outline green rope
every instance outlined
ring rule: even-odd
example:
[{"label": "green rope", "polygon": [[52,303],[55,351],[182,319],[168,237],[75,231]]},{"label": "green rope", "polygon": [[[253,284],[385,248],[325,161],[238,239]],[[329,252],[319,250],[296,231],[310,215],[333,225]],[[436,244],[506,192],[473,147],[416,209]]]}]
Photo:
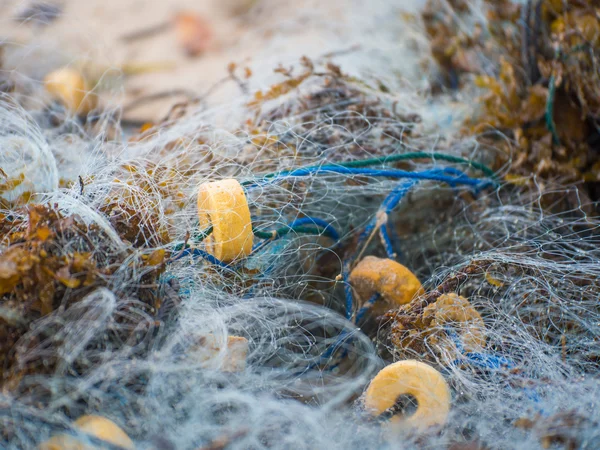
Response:
[{"label": "green rope", "polygon": [[[584,44],[579,44],[573,47],[567,52],[563,52],[561,56],[560,56],[563,61],[564,60],[568,57],[581,51],[586,51],[592,47],[589,43],[582,43]],[[560,55],[560,51],[559,54]]]},{"label": "green rope", "polygon": [[546,104],[545,117],[546,125],[548,129],[552,135],[554,144],[560,145],[560,141],[556,130],[553,118],[553,112],[555,93],[556,89],[555,82],[555,76],[552,74],[549,80],[548,95]]},{"label": "green rope", "polygon": [[201,242],[209,236],[213,231],[213,227],[212,225],[207,228],[207,229],[200,232],[199,235],[195,236],[193,240],[196,244]]},{"label": "green rope", "polygon": [[254,236],[258,237],[260,239],[270,239],[275,237],[277,232],[278,231],[272,232],[267,232],[254,229],[253,232]]},{"label": "green rope", "polygon": [[[213,231],[213,226],[211,226],[206,229],[201,231],[196,235],[192,238],[192,241],[197,244],[198,244],[205,240]],[[185,242],[180,242],[176,244],[175,244],[172,251],[174,251],[174,252],[183,250],[185,246],[185,248],[189,248],[189,245],[186,245],[185,244]]]},{"label": "green rope", "polygon": [[[254,229],[253,234],[260,239],[270,239],[282,237],[292,232],[301,234],[314,235],[323,235],[323,230],[318,228],[302,226],[290,227],[285,226],[272,231],[263,231]],[[201,232],[193,238],[193,242],[197,244],[201,242],[213,232],[213,228],[212,226]],[[184,249],[184,242],[180,242],[175,244],[172,251],[175,252],[180,251]],[[187,244],[185,248],[190,248]]]},{"label": "green rope", "polygon": [[[554,73],[549,77],[548,91],[548,95],[546,103],[545,114],[545,119],[546,125],[552,136],[554,145],[560,145],[560,142],[553,118],[554,104],[556,89],[555,81],[556,81]],[[556,49],[555,60],[561,59],[566,55],[562,54],[560,49]]]},{"label": "green rope", "polygon": [[285,227],[285,226],[272,231],[252,230],[255,236],[261,239],[270,239],[275,238],[282,237],[292,232],[304,234],[315,235],[319,235],[323,234],[323,230],[318,228],[302,226],[292,227]]},{"label": "green rope", "polygon": [[[412,152],[401,154],[391,155],[367,159],[335,163],[330,163],[340,167],[357,168],[365,167],[390,163],[407,160],[424,159],[440,160],[469,166],[480,171],[490,178],[497,179],[497,175],[492,169],[485,165],[462,157],[442,153],[428,152],[421,152]],[[267,179],[275,177],[281,174],[281,172],[273,172],[258,178]],[[240,184],[244,186],[254,183],[251,179]],[[307,166],[308,169],[316,168],[321,166]]]}]

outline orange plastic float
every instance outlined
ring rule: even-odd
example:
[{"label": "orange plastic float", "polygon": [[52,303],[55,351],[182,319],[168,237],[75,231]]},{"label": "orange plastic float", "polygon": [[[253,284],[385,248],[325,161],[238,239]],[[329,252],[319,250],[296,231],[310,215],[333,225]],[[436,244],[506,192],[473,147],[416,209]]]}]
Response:
[{"label": "orange plastic float", "polygon": [[[74,422],[74,426],[81,431],[108,443],[126,449],[134,449],[134,445],[132,441],[124,431],[112,421],[103,417],[94,415],[87,415],[81,417]],[[39,450],[99,450],[101,448],[81,441],[76,436],[62,435],[57,435],[39,446]]]},{"label": "orange plastic float", "polygon": [[367,256],[359,262],[349,275],[349,282],[353,287],[361,302],[364,303],[377,293],[388,303],[395,305],[401,305],[409,303],[414,297],[424,293],[423,287],[415,275],[406,267],[390,259],[384,259],[371,256]]},{"label": "orange plastic float", "polygon": [[414,414],[408,416],[400,414],[393,416],[388,423],[391,429],[403,430],[412,429],[420,431],[433,426],[440,426],[445,424],[450,410],[451,396],[449,387],[442,375],[432,367],[424,363],[414,360],[405,360],[390,365],[381,370],[371,382],[365,394],[364,405],[372,414],[378,416],[393,407],[401,396],[406,395],[414,397],[417,404],[417,408]]},{"label": "orange plastic float", "polygon": [[238,181],[234,179],[225,180],[201,184],[198,194],[198,215],[202,229],[206,229],[212,226],[212,232],[205,240],[207,252],[223,262],[229,262],[249,255],[252,249],[253,241],[253,234],[249,208],[244,190]]}]

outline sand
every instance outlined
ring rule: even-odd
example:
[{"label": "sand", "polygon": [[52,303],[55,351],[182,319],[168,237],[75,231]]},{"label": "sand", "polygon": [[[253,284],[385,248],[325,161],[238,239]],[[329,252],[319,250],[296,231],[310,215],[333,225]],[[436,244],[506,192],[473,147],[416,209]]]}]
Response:
[{"label": "sand", "polygon": [[[139,122],[160,120],[173,104],[189,96],[202,95],[227,75],[227,65],[233,61],[241,68],[250,67],[255,75],[250,82],[253,88],[266,87],[272,80],[272,68],[280,63],[291,64],[304,54],[313,57],[362,45],[368,40],[364,33],[349,34],[341,32],[349,27],[341,26],[343,20],[361,21],[361,8],[370,8],[365,3],[348,0],[315,1],[259,0],[67,0],[61,2],[61,15],[46,26],[33,21],[17,22],[15,16],[33,2],[26,1],[3,1],[0,5],[5,11],[2,15],[3,43],[20,50],[10,57],[8,69],[33,79],[41,79],[49,69],[66,64],[82,66],[102,81],[99,88],[105,104],[125,106],[125,119]],[[172,23],[176,14],[183,11],[192,12],[203,17],[210,26],[212,35],[205,52],[195,57],[189,57],[181,46]],[[240,87],[230,82],[211,95],[212,102],[233,100]],[[123,36],[160,26],[164,26],[146,38],[126,42]],[[170,91],[176,94],[132,107],[139,99]],[[357,29],[364,29],[364,24],[357,24]],[[120,77],[124,69],[129,75]],[[371,6],[377,8],[378,1]]]}]

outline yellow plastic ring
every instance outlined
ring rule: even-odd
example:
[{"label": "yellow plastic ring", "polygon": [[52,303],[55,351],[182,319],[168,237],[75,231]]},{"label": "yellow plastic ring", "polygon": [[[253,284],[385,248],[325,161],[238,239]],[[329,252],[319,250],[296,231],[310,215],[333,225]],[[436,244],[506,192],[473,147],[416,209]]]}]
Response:
[{"label": "yellow plastic ring", "polygon": [[424,293],[421,283],[413,273],[406,267],[390,259],[383,259],[372,256],[367,256],[359,262],[350,274],[349,281],[362,302],[369,300],[374,294],[378,293],[386,302],[398,305],[408,304],[414,297]]},{"label": "yellow plastic ring", "polygon": [[[445,326],[450,324],[457,327],[462,347],[468,352],[480,352],[485,345],[486,339],[484,322],[481,316],[467,299],[454,293],[441,295],[436,302],[426,307],[423,313],[423,320],[431,319],[430,328],[434,327],[443,330]],[[432,340],[433,344],[453,352],[455,344],[449,339],[443,341],[440,337],[433,335]],[[439,334],[447,335],[445,332]]]},{"label": "yellow plastic ring", "polygon": [[401,429],[415,429],[421,431],[429,427],[442,425],[446,422],[450,409],[451,396],[449,387],[442,375],[432,367],[424,363],[414,360],[404,360],[390,365],[381,370],[371,382],[365,394],[364,405],[374,415],[378,416],[394,406],[399,397],[403,395],[411,395],[416,399],[417,407],[415,413],[407,417],[400,415],[393,416],[389,422],[391,427]]},{"label": "yellow plastic ring", "polygon": [[65,67],[54,71],[48,74],[44,79],[44,84],[46,91],[63,104],[68,111],[82,115],[86,115],[97,106],[97,96],[91,91],[87,81],[81,73],[72,68]]},{"label": "yellow plastic ring", "polygon": [[[123,430],[113,422],[103,417],[94,415],[87,415],[81,417],[74,422],[74,426],[83,432],[102,440],[106,442],[125,449],[134,449],[134,443]],[[95,450],[96,448],[85,444],[74,436],[62,435],[57,435],[39,446],[39,450]]]},{"label": "yellow plastic ring", "polygon": [[201,184],[198,194],[198,212],[201,228],[206,229],[212,225],[212,232],[205,241],[208,253],[226,263],[250,255],[253,243],[253,234],[249,208],[245,193],[239,182],[233,178],[225,180]]}]

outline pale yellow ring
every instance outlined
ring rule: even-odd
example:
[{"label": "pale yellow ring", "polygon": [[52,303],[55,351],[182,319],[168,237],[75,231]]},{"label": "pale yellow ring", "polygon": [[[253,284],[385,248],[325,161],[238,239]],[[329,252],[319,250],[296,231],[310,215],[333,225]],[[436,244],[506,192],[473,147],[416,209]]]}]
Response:
[{"label": "pale yellow ring", "polygon": [[212,233],[204,240],[207,252],[223,262],[229,262],[249,255],[252,249],[253,241],[253,234],[249,208],[245,193],[239,182],[233,178],[225,180],[205,183],[200,186],[198,194],[198,214],[201,227],[203,231],[212,225]]},{"label": "pale yellow ring", "polygon": [[365,394],[364,405],[374,415],[379,415],[393,406],[400,395],[411,395],[416,398],[417,406],[415,413],[407,417],[398,415],[391,418],[388,424],[394,428],[422,430],[437,425],[443,425],[446,421],[450,410],[451,396],[449,387],[441,373],[425,363],[414,360],[405,360],[391,364],[380,371],[371,382]]}]

